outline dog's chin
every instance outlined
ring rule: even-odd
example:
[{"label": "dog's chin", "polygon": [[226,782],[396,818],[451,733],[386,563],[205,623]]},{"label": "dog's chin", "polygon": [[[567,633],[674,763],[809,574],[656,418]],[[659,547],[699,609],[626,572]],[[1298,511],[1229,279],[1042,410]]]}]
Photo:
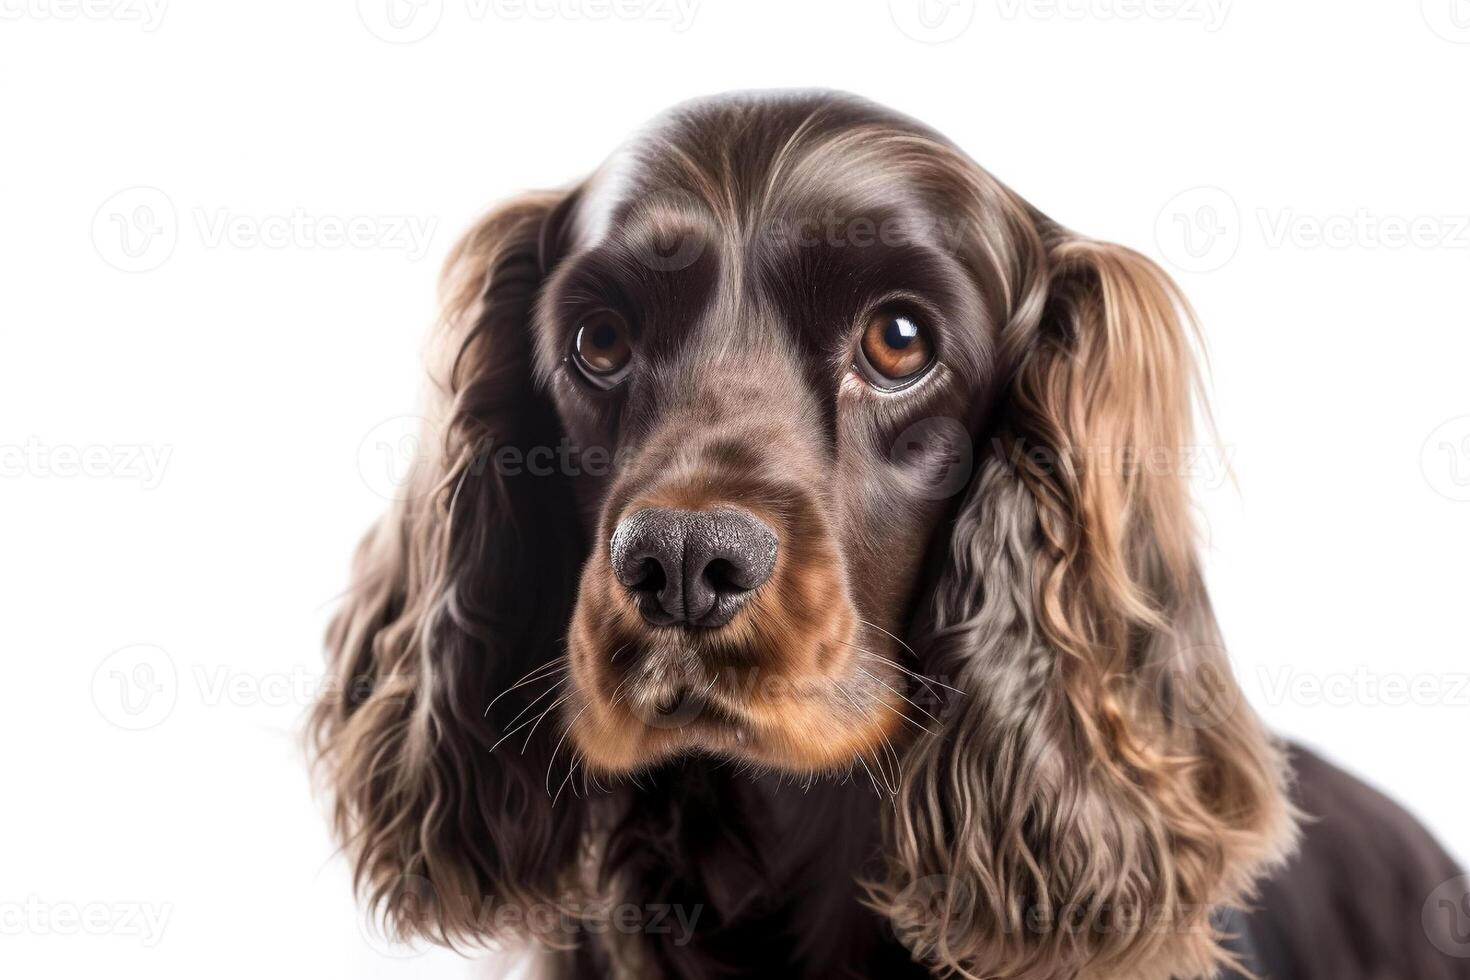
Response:
[{"label": "dog's chin", "polygon": [[576,663],[588,663],[588,658],[573,656],[572,680],[576,692],[568,702],[569,735],[590,772],[611,776],[635,774],[681,756],[712,756],[793,774],[846,773],[863,766],[884,768],[905,720],[902,675],[885,676],[862,669],[800,677],[775,675],[762,679],[757,669],[726,667],[714,672],[699,668],[666,672],[648,678],[626,675],[609,698],[598,679],[579,677]]}]

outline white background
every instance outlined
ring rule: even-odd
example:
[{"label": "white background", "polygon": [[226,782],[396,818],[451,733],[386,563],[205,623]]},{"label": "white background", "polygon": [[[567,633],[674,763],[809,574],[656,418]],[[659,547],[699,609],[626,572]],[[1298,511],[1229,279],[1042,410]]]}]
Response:
[{"label": "white background", "polygon": [[[456,233],[484,206],[519,190],[574,181],[651,114],[690,96],[734,88],[819,85],[857,91],[931,122],[1036,205],[1075,229],[1143,249],[1173,272],[1198,309],[1208,341],[1221,449],[1238,481],[1199,476],[1210,582],[1244,689],[1267,719],[1405,801],[1463,858],[1470,856],[1465,775],[1470,514],[1470,332],[1467,328],[1470,5],[1464,0],[1384,3],[1077,0],[894,1],[625,0],[607,17],[573,0],[495,6],[468,0],[378,0],[338,4],[0,0],[0,271],[1,594],[6,608],[0,710],[9,786],[0,818],[0,970],[10,976],[464,976],[472,966],[449,953],[394,960],[366,940],[302,766],[296,730],[321,665],[320,636],[358,535],[385,505],[391,449],[416,401],[419,350],[439,262]],[[364,240],[334,244],[330,226],[352,219]]]}]

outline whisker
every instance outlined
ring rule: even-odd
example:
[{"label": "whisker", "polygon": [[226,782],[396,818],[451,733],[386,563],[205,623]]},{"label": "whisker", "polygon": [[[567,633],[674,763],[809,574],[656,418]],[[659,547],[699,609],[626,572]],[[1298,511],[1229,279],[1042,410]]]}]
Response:
[{"label": "whisker", "polygon": [[[567,774],[559,785],[552,801],[552,808],[554,808],[559,798],[562,791],[572,778],[580,759],[574,752],[571,765]],[[548,771],[548,793],[549,791],[549,769]],[[575,794],[575,785],[573,785],[574,791]]]},{"label": "whisker", "polygon": [[550,784],[552,767],[562,745],[566,740],[575,723],[590,706],[590,700],[572,719],[566,726],[554,749],[549,761],[545,783],[546,791],[550,796],[552,792]]},{"label": "whisker", "polygon": [[877,780],[872,771],[864,760],[862,754],[857,754],[855,758],[868,774],[874,790],[881,798],[882,792],[878,786]]},{"label": "whisker", "polygon": [[533,706],[548,694],[553,692],[562,687],[570,678],[564,677],[550,685],[547,689],[526,704],[516,716],[507,725],[513,725],[523,717],[530,709]]},{"label": "whisker", "polygon": [[858,622],[863,625],[879,631],[893,640],[905,649],[914,657],[916,661],[919,659],[917,654],[912,647],[898,637],[874,623],[859,619]]},{"label": "whisker", "polygon": [[942,724],[939,719],[909,698],[869,672],[864,668],[860,666],[857,669],[862,673],[891,692],[895,694],[937,724]]},{"label": "whisker", "polygon": [[877,661],[893,668],[923,685],[933,698],[940,699],[941,695],[935,689],[935,685],[948,689],[963,696],[964,692],[914,671],[895,661],[876,652],[846,641],[839,642]]},{"label": "whisker", "polygon": [[554,702],[544,711],[536,719],[527,735],[520,753],[523,757],[527,749],[532,737],[541,720],[543,719],[557,707],[572,697],[574,692],[569,692]]},{"label": "whisker", "polygon": [[[871,651],[866,651],[872,656],[888,663],[896,668],[925,683],[931,682],[963,696],[964,692],[943,682],[914,672],[898,663]],[[921,661],[915,650],[904,641],[881,627],[868,621],[859,619],[860,624],[877,630],[892,639],[906,650],[914,658],[915,662]]]},{"label": "whisker", "polygon": [[484,717],[488,717],[491,708],[505,695],[527,684],[543,679],[570,668],[570,663],[564,655],[547,663],[534,668],[513,684],[494,697],[485,709]]},{"label": "whisker", "polygon": [[523,708],[521,712],[509,723],[511,727],[492,745],[489,751],[493,753],[501,744],[517,732],[534,722],[529,718],[524,722],[518,725],[515,723],[532,708],[542,698],[558,689],[566,681],[564,680],[552,686]]},{"label": "whisker", "polygon": [[886,735],[879,733],[886,751],[890,758],[892,763],[892,770],[894,774],[895,794],[897,794],[897,787],[902,785],[902,780],[901,763],[897,753],[892,744]]},{"label": "whisker", "polygon": [[[862,709],[851,695],[840,684],[835,687],[861,715]],[[877,781],[872,771],[867,765],[861,752],[856,757],[858,762],[863,765],[874,785],[875,792],[878,791]],[[889,789],[890,794],[897,794],[896,786],[890,785],[886,771],[884,777],[884,786]],[[875,753],[875,764],[879,765],[880,770],[883,768]]]}]

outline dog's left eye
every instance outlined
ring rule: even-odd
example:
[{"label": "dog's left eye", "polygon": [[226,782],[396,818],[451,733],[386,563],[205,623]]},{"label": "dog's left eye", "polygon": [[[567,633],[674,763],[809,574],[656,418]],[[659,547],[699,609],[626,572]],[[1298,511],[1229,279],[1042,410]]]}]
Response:
[{"label": "dog's left eye", "polygon": [[578,328],[573,344],[573,358],[581,372],[591,381],[601,387],[613,387],[625,377],[631,365],[633,351],[630,330],[622,317],[610,311],[602,311],[582,321]]},{"label": "dog's left eye", "polygon": [[887,311],[874,314],[865,328],[860,347],[859,366],[870,382],[881,389],[894,390],[916,381],[933,362],[933,352],[928,333],[918,320],[906,314]]}]

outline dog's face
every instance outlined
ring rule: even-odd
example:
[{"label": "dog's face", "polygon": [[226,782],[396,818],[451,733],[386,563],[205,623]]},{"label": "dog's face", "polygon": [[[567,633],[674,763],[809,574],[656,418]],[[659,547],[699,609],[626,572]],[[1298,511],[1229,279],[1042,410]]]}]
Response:
[{"label": "dog's face", "polygon": [[[1208,910],[1237,902],[1289,833],[1275,752],[1233,687],[1202,588],[1182,471],[1153,462],[1190,446],[1192,360],[1182,301],[1164,273],[1137,253],[1067,233],[930,130],[867,102],[824,92],[715,99],[674,111],[572,191],[526,195],[492,210],[457,244],[446,267],[445,314],[435,344],[426,439],[407,494],[363,543],[351,592],[330,634],[340,699],[323,698],[313,715],[319,755],[334,781],[337,823],[369,896],[405,931],[474,943],[516,930],[483,921],[489,905],[529,909],[620,878],[651,841],[674,848],[704,778],[748,767],[844,777],[861,764],[888,795],[878,855],[861,825],[837,848],[865,870],[869,903],[936,974],[1044,979],[1205,976],[1220,962]],[[645,798],[641,780],[604,779],[691,754],[717,757],[666,769]],[[1220,716],[1190,713],[1202,679],[1227,680]],[[415,924],[404,878],[431,886],[439,904]],[[709,880],[688,866],[659,868],[660,888]],[[668,975],[720,975],[714,952],[703,966]],[[741,823],[740,806],[708,818]],[[1147,918],[1168,930],[1125,928]]]},{"label": "dog's face", "polygon": [[[699,132],[676,126],[655,132],[618,154],[569,204],[560,221],[556,263],[539,303],[535,326],[538,366],[578,458],[611,459],[605,479],[579,479],[579,498],[592,537],[568,637],[574,695],[565,708],[573,737],[593,770],[628,771],[688,749],[708,751],[787,770],[847,769],[897,731],[910,707],[902,635],[930,534],[969,474],[971,436],[994,359],[992,317],[956,246],[961,222],[893,178],[892,158],[866,149],[784,161],[780,139],[750,141],[739,160],[700,160]],[[675,155],[687,166],[654,165]],[[860,120],[848,135],[864,138]]]}]

